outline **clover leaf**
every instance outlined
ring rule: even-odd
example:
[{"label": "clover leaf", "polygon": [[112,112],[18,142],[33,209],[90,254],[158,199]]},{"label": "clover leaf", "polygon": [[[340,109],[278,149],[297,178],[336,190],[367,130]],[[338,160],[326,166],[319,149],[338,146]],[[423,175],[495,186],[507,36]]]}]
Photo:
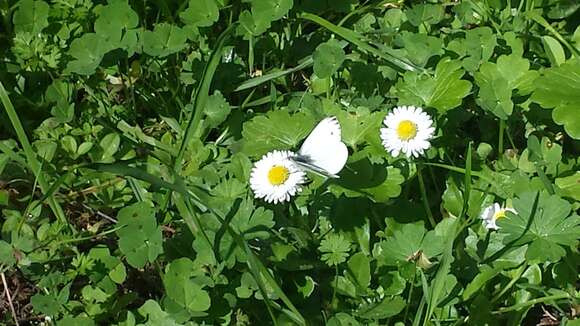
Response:
[{"label": "clover leaf", "polygon": [[486,27],[479,27],[465,31],[465,39],[455,39],[450,42],[447,48],[463,57],[462,59],[463,67],[469,72],[475,72],[483,62],[487,62],[494,53],[494,49],[497,43],[497,37],[489,27],[485,26]]},{"label": "clover leaf", "polygon": [[132,266],[136,268],[143,268],[147,262],[152,262],[163,252],[161,227],[157,225],[155,218],[155,211],[151,204],[146,202],[141,202],[126,207],[120,210],[117,216],[118,220],[117,224],[121,227],[117,232],[119,239],[119,248],[123,254],[127,256],[127,262]]},{"label": "clover leaf", "polygon": [[156,24],[153,31],[145,31],[143,35],[143,51],[149,55],[159,57],[164,57],[180,51],[186,47],[187,33],[181,28],[167,23]]},{"label": "clover leaf", "polygon": [[102,7],[98,17],[94,24],[95,33],[100,37],[108,42],[111,49],[124,47],[121,43],[122,38],[127,31],[131,29],[136,28],[139,22],[139,18],[137,14],[126,1],[116,1]]},{"label": "clover leaf", "polygon": [[467,96],[471,90],[471,84],[469,81],[460,79],[464,74],[460,61],[448,59],[443,59],[437,65],[434,76],[426,75],[413,72],[408,72],[404,74],[403,79],[398,82],[393,89],[395,96],[399,97],[399,105],[419,105],[436,108],[439,112],[445,112],[458,106],[462,103],[463,98]]},{"label": "clover leaf", "polygon": [[336,72],[346,58],[344,51],[337,40],[331,38],[329,41],[320,44],[316,49],[313,55],[314,63],[314,71],[317,76],[322,79],[327,78],[331,76]]},{"label": "clover leaf", "polygon": [[556,262],[566,255],[565,247],[569,246],[575,249],[580,238],[580,217],[575,214],[570,215],[572,208],[571,204],[556,195],[550,195],[545,192],[526,192],[513,200],[513,205],[518,214],[508,213],[508,217],[499,220],[500,232],[507,235],[503,240],[504,244],[512,243],[516,245],[529,244],[525,257],[530,261],[542,262],[547,261]]},{"label": "clover leaf", "polygon": [[480,88],[479,95],[476,101],[481,107],[497,116],[499,118],[505,120],[512,114],[514,104],[512,100],[512,91],[517,89],[520,96],[530,94],[534,81],[537,77],[537,71],[529,71],[530,64],[528,60],[514,54],[502,56],[498,58],[497,63],[486,62],[481,65],[480,71],[475,74],[475,79],[477,84]]},{"label": "clover leaf", "polygon": [[200,27],[205,27],[210,26],[214,23],[219,19],[219,9],[215,1],[216,0],[190,0],[188,8],[180,14],[180,18],[187,24],[188,24]]},{"label": "clover leaf", "polygon": [[211,301],[207,292],[203,290],[201,285],[195,282],[192,278],[197,271],[195,264],[188,258],[180,258],[167,265],[163,281],[168,297],[175,303],[182,308],[192,313],[205,311],[210,308]]},{"label": "clover leaf", "polygon": [[580,139],[580,119],[577,118],[580,111],[580,59],[570,60],[557,67],[550,68],[543,71],[541,76],[535,81],[535,90],[530,99],[545,108],[553,108],[552,117],[557,124],[564,126],[566,133],[575,139]]}]

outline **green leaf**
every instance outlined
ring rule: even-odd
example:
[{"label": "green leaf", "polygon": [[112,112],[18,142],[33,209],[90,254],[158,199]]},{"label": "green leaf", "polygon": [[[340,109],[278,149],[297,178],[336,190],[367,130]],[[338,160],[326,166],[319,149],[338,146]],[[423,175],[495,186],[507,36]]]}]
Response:
[{"label": "green leaf", "polygon": [[552,68],[553,67],[559,66],[566,61],[566,58],[564,50],[561,44],[557,40],[550,36],[546,35],[542,37],[542,42],[546,53],[551,63]]},{"label": "green leaf", "polygon": [[342,64],[346,57],[344,52],[338,41],[334,39],[330,39],[329,41],[320,44],[316,49],[313,55],[314,63],[314,71],[317,76],[322,79],[330,77],[335,73]]},{"label": "green leaf", "polygon": [[130,265],[136,268],[143,268],[147,262],[152,262],[163,252],[161,227],[157,226],[155,218],[155,211],[151,204],[146,202],[141,202],[126,207],[120,210],[117,216],[118,221],[117,226],[123,227],[117,231],[119,248],[124,255],[126,255],[127,261]]},{"label": "green leaf", "polygon": [[49,5],[45,1],[37,0],[23,0],[18,3],[18,8],[13,16],[13,21],[16,32],[27,32],[35,35],[40,33],[48,24]]},{"label": "green leaf", "polygon": [[205,113],[210,127],[214,128],[218,126],[226,120],[231,111],[231,108],[229,104],[220,92],[216,91],[212,96],[208,97],[205,108]]},{"label": "green leaf", "polygon": [[249,121],[244,123],[242,134],[243,138],[242,151],[249,156],[254,157],[262,155],[274,149],[279,150],[290,149],[296,147],[302,139],[308,135],[314,126],[314,121],[313,117],[302,112],[291,114],[287,111],[283,110],[277,110],[275,111],[269,111],[267,114],[258,116]]},{"label": "green leaf", "polygon": [[102,138],[99,144],[103,151],[102,153],[101,160],[103,162],[113,162],[113,155],[118,151],[120,144],[120,136],[116,133],[113,132],[106,135]]},{"label": "green leaf", "polygon": [[335,315],[327,321],[326,326],[358,326],[360,325],[356,319],[349,315],[343,312],[340,312]]},{"label": "green leaf", "polygon": [[155,26],[153,31],[146,30],[143,35],[143,50],[146,54],[157,57],[165,57],[169,55],[180,51],[186,47],[187,35],[183,29],[177,26],[166,23],[160,23]]},{"label": "green leaf", "polygon": [[259,19],[264,19],[270,22],[280,19],[287,14],[289,10],[293,7],[293,0],[271,0],[267,1],[257,0],[252,0],[252,15],[255,17],[259,17]]},{"label": "green leaf", "polygon": [[211,302],[208,293],[198,284],[192,280],[193,275],[197,273],[197,268],[189,258],[181,258],[171,262],[166,268],[166,271],[163,280],[167,295],[177,304],[190,312],[201,312],[209,309]]},{"label": "green leaf", "polygon": [[143,324],[139,324],[145,326],[155,326],[159,325],[170,326],[181,326],[182,324],[177,323],[169,314],[162,310],[158,303],[154,300],[148,299],[138,310],[139,314],[147,318],[147,321]]},{"label": "green leaf", "polygon": [[47,315],[54,316],[58,315],[63,309],[63,307],[56,296],[57,295],[51,294],[47,295],[41,294],[36,294],[30,298],[30,302],[35,310],[39,312]]},{"label": "green leaf", "polygon": [[98,17],[95,21],[94,26],[94,30],[97,35],[104,40],[109,43],[110,49],[121,48],[127,48],[120,42],[127,31],[137,27],[139,22],[139,18],[137,14],[126,1],[112,1],[107,5],[102,7]]},{"label": "green leaf", "polygon": [[79,38],[75,39],[71,44],[68,54],[76,59],[69,62],[66,69],[67,72],[71,72],[83,75],[89,75],[93,74],[103,58],[104,54],[109,50],[108,42],[95,33],[86,33]]},{"label": "green leaf", "polygon": [[420,66],[425,66],[431,57],[444,54],[443,43],[441,39],[431,36],[425,34],[413,33],[407,31],[403,31],[400,36],[403,46],[407,53],[407,57],[414,63]]},{"label": "green leaf", "polygon": [[8,243],[4,241],[0,240],[0,264],[5,265],[2,267],[11,267],[12,265],[16,263],[16,259],[15,259],[13,247]]},{"label": "green leaf", "polygon": [[124,282],[127,275],[125,266],[121,260],[117,257],[111,254],[108,248],[103,246],[98,246],[90,249],[88,256],[92,258],[96,261],[102,263],[106,270],[107,275],[111,278],[112,281],[118,284],[122,284]]},{"label": "green leaf", "polygon": [[460,105],[462,101],[471,91],[471,82],[460,79],[465,73],[461,67],[461,62],[456,60],[444,59],[437,64],[434,76],[409,72],[405,73],[402,80],[397,83],[393,89],[394,93],[399,99],[399,105],[419,105],[425,107],[432,107],[443,113]]},{"label": "green leaf", "polygon": [[454,51],[462,57],[463,67],[469,72],[473,72],[477,71],[481,64],[488,61],[494,53],[494,49],[497,43],[497,38],[492,29],[486,26],[482,27],[479,27],[465,31],[465,39],[456,39],[451,41],[448,46],[448,49]]},{"label": "green leaf", "polygon": [[219,9],[215,1],[216,0],[190,0],[188,8],[180,14],[180,17],[184,23],[192,25],[199,27],[207,27],[213,25],[219,18]]},{"label": "green leaf", "polygon": [[480,71],[475,74],[475,79],[480,89],[479,95],[476,101],[481,106],[501,119],[506,120],[512,113],[514,105],[512,101],[512,91],[518,89],[520,95],[526,95],[530,93],[533,87],[533,83],[537,76],[537,71],[529,71],[529,61],[517,55],[513,54],[507,56],[505,55],[498,58],[497,63],[486,62],[481,65]]},{"label": "green leaf", "polygon": [[356,252],[349,260],[347,264],[348,267],[347,272],[350,277],[356,282],[361,289],[366,289],[370,284],[371,279],[370,268],[370,260],[366,255],[361,252]]},{"label": "green leaf", "polygon": [[431,25],[439,22],[443,19],[444,15],[444,11],[443,6],[434,4],[419,4],[414,6],[409,10],[406,11],[406,15],[408,20],[415,26],[419,26],[423,24]]},{"label": "green leaf", "polygon": [[559,189],[562,196],[571,198],[577,201],[580,201],[580,171],[577,171],[572,175],[555,179],[555,184]]},{"label": "green leaf", "polygon": [[381,301],[377,303],[364,305],[356,312],[356,316],[360,317],[360,318],[377,320],[394,316],[400,313],[406,305],[405,300],[398,296],[393,297],[386,297]]},{"label": "green leaf", "polygon": [[580,238],[580,217],[574,214],[570,215],[571,211],[571,205],[556,195],[550,195],[544,192],[539,193],[527,192],[513,200],[513,205],[517,215],[508,212],[508,217],[499,220],[500,232],[506,234],[504,244],[514,242],[515,246],[530,243],[525,257],[533,262],[541,262],[548,261],[555,262],[565,255],[564,247],[568,246],[575,248]]},{"label": "green leaf", "polygon": [[558,67],[555,67],[544,70],[542,74],[535,83],[535,90],[532,96],[532,100],[545,108],[555,108],[552,112],[552,117],[557,124],[563,125],[566,132],[574,139],[580,139],[580,119],[577,118],[580,111],[580,60],[576,59],[567,61]]},{"label": "green leaf", "polygon": [[442,252],[443,239],[433,231],[427,232],[422,221],[420,222],[403,224],[389,223],[389,227],[387,231],[392,232],[392,236],[390,236],[385,240],[380,243],[380,254],[376,257],[378,262],[385,265],[398,265],[396,264],[412,261],[415,256],[421,253],[425,254],[427,259],[438,255]]},{"label": "green leaf", "polygon": [[345,261],[348,256],[348,253],[350,250],[351,243],[341,234],[331,233],[324,237],[324,238],[321,242],[318,250],[323,253],[321,258],[325,262],[330,266],[337,265]]},{"label": "green leaf", "polygon": [[349,169],[344,169],[341,173],[341,178],[335,183],[329,185],[329,188],[337,197],[343,194],[348,197],[363,197],[367,196],[376,202],[384,202],[391,198],[397,197],[401,192],[401,185],[405,180],[400,169],[392,166],[388,166],[381,164],[373,164],[367,159],[363,159],[348,164]]}]

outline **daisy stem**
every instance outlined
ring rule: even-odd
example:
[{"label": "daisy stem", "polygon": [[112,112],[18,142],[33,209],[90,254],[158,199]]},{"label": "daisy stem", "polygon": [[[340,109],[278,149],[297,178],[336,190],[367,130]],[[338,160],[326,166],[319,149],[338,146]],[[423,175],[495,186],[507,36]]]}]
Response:
[{"label": "daisy stem", "polygon": [[417,167],[417,173],[422,199],[429,221],[432,227],[435,227],[436,224],[431,210],[427,196],[425,185],[422,174],[422,168],[423,168],[422,164],[418,164]]},{"label": "daisy stem", "polygon": [[505,120],[500,119],[499,124],[499,132],[498,149],[498,153],[500,156],[503,155],[504,149],[504,138],[505,124]]}]

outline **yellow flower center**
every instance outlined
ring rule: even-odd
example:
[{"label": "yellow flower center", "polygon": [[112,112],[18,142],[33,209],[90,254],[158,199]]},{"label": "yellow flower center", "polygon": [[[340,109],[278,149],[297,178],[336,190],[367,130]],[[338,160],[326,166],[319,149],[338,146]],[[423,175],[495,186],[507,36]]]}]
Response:
[{"label": "yellow flower center", "polygon": [[505,209],[501,209],[498,211],[494,213],[493,219],[497,221],[498,220],[506,217],[506,211]]},{"label": "yellow flower center", "polygon": [[406,141],[414,138],[417,134],[417,125],[413,122],[409,120],[404,120],[399,123],[399,124],[397,128],[397,134],[400,139]]},{"label": "yellow flower center", "polygon": [[271,184],[277,186],[282,184],[288,180],[290,173],[290,172],[287,167],[276,165],[269,170],[268,175],[268,179]]}]

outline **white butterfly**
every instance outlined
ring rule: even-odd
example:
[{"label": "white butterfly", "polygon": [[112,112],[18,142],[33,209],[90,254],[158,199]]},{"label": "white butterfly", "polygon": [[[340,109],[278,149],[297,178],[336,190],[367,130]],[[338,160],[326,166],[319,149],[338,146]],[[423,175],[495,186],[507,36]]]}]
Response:
[{"label": "white butterfly", "polygon": [[304,168],[327,177],[338,178],[336,174],[342,170],[348,158],[348,150],[345,144],[341,140],[341,129],[336,117],[328,117],[319,122],[306,139],[302,145],[297,155],[293,160],[299,165]]}]

